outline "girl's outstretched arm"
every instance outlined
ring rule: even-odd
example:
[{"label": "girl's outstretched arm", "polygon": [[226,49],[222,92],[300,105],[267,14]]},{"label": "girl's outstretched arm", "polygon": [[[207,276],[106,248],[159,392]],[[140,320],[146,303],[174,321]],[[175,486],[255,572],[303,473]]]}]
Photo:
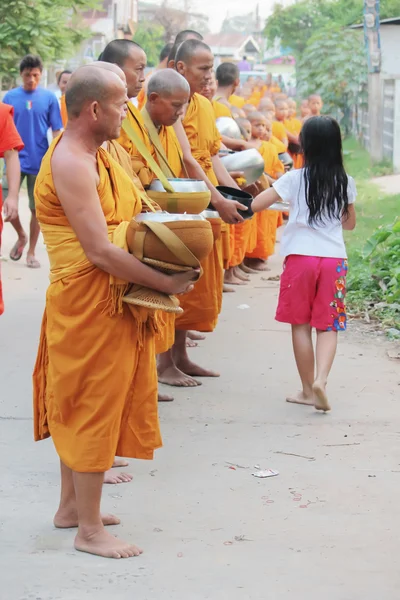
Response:
[{"label": "girl's outstretched arm", "polygon": [[252,210],[256,213],[268,208],[276,202],[282,201],[281,197],[278,194],[272,186],[262,192],[254,198],[251,206]]}]

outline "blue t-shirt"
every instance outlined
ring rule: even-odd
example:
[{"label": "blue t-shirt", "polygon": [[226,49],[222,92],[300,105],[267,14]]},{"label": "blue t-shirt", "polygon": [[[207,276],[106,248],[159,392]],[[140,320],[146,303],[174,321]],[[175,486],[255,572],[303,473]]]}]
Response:
[{"label": "blue t-shirt", "polygon": [[14,120],[18,131],[24,143],[24,148],[19,154],[22,172],[35,175],[39,172],[42,159],[46,152],[49,146],[47,136],[47,132],[49,128],[55,131],[63,128],[58,101],[54,93],[39,86],[36,90],[29,92],[25,91],[22,87],[16,88],[6,93],[2,101],[14,107]]}]

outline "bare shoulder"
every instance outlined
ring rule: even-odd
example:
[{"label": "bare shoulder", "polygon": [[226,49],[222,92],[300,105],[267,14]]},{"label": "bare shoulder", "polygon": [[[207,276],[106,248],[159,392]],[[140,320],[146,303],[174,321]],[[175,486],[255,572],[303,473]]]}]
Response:
[{"label": "bare shoulder", "polygon": [[64,139],[61,139],[54,150],[51,161],[52,172],[53,176],[56,180],[72,183],[73,181],[78,182],[83,179],[88,183],[93,183],[97,186],[99,182],[96,157],[88,154],[80,147],[77,144]]}]

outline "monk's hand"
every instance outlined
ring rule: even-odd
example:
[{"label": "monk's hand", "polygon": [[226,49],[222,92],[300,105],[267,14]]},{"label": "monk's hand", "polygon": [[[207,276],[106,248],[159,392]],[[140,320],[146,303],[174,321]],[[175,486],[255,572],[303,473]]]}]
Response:
[{"label": "monk's hand", "polygon": [[216,197],[212,196],[212,203],[214,207],[218,212],[221,219],[225,222],[229,224],[237,224],[243,222],[243,217],[238,213],[238,209],[239,210],[247,211],[247,207],[239,202],[225,199],[222,195],[218,193]]},{"label": "monk's hand", "polygon": [[4,202],[3,206],[4,220],[7,222],[15,220],[18,216],[18,197],[11,197],[10,194]]},{"label": "monk's hand", "polygon": [[190,292],[194,287],[193,282],[197,281],[199,277],[200,273],[200,269],[192,269],[192,270],[177,274],[168,276],[169,280],[169,289],[168,293],[174,295],[184,294]]},{"label": "monk's hand", "polygon": [[243,178],[244,174],[244,172],[242,171],[229,171],[229,175],[234,179],[236,179]]}]

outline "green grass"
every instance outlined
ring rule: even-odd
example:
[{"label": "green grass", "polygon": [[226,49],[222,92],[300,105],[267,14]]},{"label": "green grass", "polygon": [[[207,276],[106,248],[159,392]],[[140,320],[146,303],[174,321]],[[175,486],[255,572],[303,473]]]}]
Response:
[{"label": "green grass", "polygon": [[351,313],[364,313],[365,309],[372,309],[372,315],[380,320],[384,325],[400,327],[399,311],[390,307],[374,310],[374,304],[387,301],[387,297],[381,288],[377,276],[376,265],[379,258],[381,265],[384,257],[385,247],[379,248],[377,255],[371,258],[364,255],[363,250],[368,239],[380,228],[394,223],[400,216],[400,195],[386,195],[369,179],[382,175],[386,175],[392,172],[387,163],[373,164],[366,150],[360,146],[356,140],[349,139],[344,142],[345,163],[347,172],[355,178],[358,194],[356,203],[357,223],[356,229],[351,232],[345,232],[345,237],[349,260],[349,285],[348,302]]}]

